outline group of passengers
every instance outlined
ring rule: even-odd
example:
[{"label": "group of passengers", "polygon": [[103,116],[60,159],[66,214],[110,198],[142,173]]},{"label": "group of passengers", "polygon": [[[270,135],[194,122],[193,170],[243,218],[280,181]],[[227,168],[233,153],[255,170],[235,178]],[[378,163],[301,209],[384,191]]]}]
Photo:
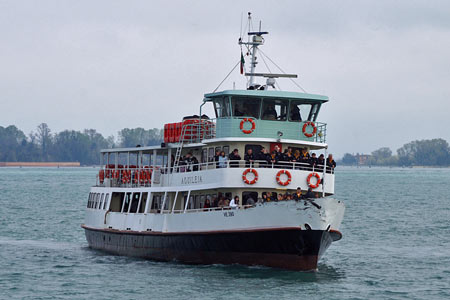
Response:
[{"label": "group of passengers", "polygon": [[[299,186],[295,193],[291,193],[287,192],[286,193],[264,192],[262,194],[262,198],[254,199],[249,195],[245,200],[244,205],[249,205],[253,206],[257,203],[276,202],[293,200],[297,201],[302,200],[310,200],[321,197],[321,192],[313,192],[312,188],[308,188],[307,192],[303,193],[301,188]],[[240,204],[240,199],[237,195],[233,198],[231,200],[227,197],[220,194],[218,196],[211,199],[207,198],[203,206],[204,209],[229,207],[234,208],[238,207]],[[312,202],[316,206],[318,205]]]},{"label": "group of passengers", "polygon": [[[262,147],[259,153],[254,153],[250,147],[245,154],[244,159],[246,163],[246,167],[250,167],[255,161],[259,162],[259,167],[266,167],[269,165],[281,165],[287,163],[302,163],[303,165],[307,165],[313,168],[317,168],[322,169],[324,165],[332,169],[336,168],[336,163],[333,158],[332,154],[329,154],[327,159],[325,161],[325,157],[322,153],[317,157],[316,153],[309,154],[307,148],[304,148],[294,151],[290,146],[281,153],[280,148],[277,144],[270,154],[265,147]],[[227,157],[224,151],[216,151],[215,159],[217,168],[225,168],[227,165],[228,160],[231,167],[239,167],[239,161],[242,159],[239,153],[238,149],[234,149]]]},{"label": "group of passengers", "polygon": [[[230,200],[230,199],[224,196],[220,195],[218,196],[220,197],[213,197],[211,201],[208,197],[205,201],[203,208],[217,208],[230,207],[234,208],[238,206],[239,206],[240,201],[239,200],[239,196],[236,195],[235,197]],[[254,201],[252,205],[255,203]]]},{"label": "group of passengers", "polygon": [[[188,152],[185,156],[181,157],[178,164],[180,172],[184,172],[197,171],[199,170],[199,162],[197,158],[191,153],[193,152]],[[172,167],[174,166],[175,158],[174,154],[173,156],[172,154]]]},{"label": "group of passengers", "polygon": [[262,198],[257,201],[261,203],[268,202],[274,202],[290,200],[295,200],[297,201],[305,199],[309,199],[320,198],[322,193],[318,192],[314,192],[313,193],[312,188],[308,188],[307,192],[303,195],[302,189],[298,186],[296,192],[291,194],[289,192],[283,193],[285,194],[280,193],[270,192],[263,192],[262,194]]}]

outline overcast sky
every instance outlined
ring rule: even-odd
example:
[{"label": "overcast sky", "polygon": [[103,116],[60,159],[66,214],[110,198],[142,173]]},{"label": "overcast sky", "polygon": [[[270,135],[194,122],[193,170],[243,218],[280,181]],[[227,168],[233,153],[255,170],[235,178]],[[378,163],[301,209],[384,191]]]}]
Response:
[{"label": "overcast sky", "polygon": [[[450,1],[166,1],[0,1],[0,126],[16,125],[26,133],[32,132],[40,122],[46,122],[54,132],[69,129],[94,128],[106,136],[117,135],[117,131],[126,127],[162,128],[164,123],[179,121],[183,116],[197,113],[204,93],[213,91],[240,58],[238,40],[242,15],[252,10],[255,23],[262,19],[262,29],[270,31],[262,50],[287,72],[300,74],[298,81],[308,92],[327,95],[331,100],[321,110],[319,121],[328,123],[327,138],[331,151],[340,156],[345,152],[369,153],[383,145],[395,150],[410,140],[441,137],[450,140]],[[230,89],[235,81],[237,89],[244,87],[246,81],[237,70],[221,88]],[[300,91],[289,81],[279,80],[282,90]],[[261,62],[259,71],[266,71]]]}]

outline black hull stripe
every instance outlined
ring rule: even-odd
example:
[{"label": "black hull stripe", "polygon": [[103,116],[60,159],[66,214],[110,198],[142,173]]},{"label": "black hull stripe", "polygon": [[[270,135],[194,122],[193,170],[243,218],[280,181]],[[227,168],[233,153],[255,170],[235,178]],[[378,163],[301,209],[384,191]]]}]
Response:
[{"label": "black hull stripe", "polygon": [[113,230],[105,230],[93,229],[83,226],[90,247],[111,253],[121,255],[133,256],[163,261],[177,261],[195,264],[230,264],[235,263],[247,265],[262,265],[297,270],[312,270],[317,268],[317,262],[333,240],[331,232],[316,230],[283,229],[261,230],[255,231],[223,232],[212,234],[197,233],[169,234],[149,234],[135,233]]}]

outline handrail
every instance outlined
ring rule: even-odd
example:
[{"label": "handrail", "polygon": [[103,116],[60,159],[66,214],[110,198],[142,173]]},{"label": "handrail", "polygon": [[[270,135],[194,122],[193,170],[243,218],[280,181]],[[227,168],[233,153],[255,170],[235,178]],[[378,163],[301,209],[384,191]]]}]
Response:
[{"label": "handrail", "polygon": [[[105,186],[107,181],[111,187],[151,187],[151,181],[148,176],[154,176],[155,171],[162,175],[180,173],[186,173],[217,169],[240,168],[254,168],[277,169],[296,170],[316,172],[325,172],[329,174],[334,174],[334,169],[326,165],[311,165],[310,163],[281,161],[275,162],[270,162],[263,160],[245,161],[247,160],[227,160],[226,164],[219,165],[218,161],[207,162],[195,164],[180,165],[173,167],[158,165],[153,168],[152,166],[145,166],[140,168],[133,166],[124,166],[116,168],[102,168],[100,172],[104,171],[104,179],[101,183],[98,173],[96,180],[97,186]],[[145,174],[145,178],[141,177]]]}]

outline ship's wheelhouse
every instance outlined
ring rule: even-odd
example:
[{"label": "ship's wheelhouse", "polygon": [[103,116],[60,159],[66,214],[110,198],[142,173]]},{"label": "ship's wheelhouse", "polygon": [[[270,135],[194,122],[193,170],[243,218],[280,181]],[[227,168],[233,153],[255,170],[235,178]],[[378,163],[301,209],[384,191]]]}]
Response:
[{"label": "ship's wheelhouse", "polygon": [[[287,139],[302,140],[321,142],[325,142],[326,124],[317,122],[319,112],[322,104],[328,101],[328,98],[324,96],[300,93],[276,91],[242,90],[233,90],[214,93],[205,95],[204,103],[212,103],[214,109],[216,120],[216,137],[250,137],[277,138],[282,137]],[[302,134],[299,129],[307,122],[314,122],[318,133],[311,137]],[[255,123],[254,128],[249,134],[243,131],[240,125],[243,119],[250,119]],[[244,124],[245,128],[252,124]]]}]

